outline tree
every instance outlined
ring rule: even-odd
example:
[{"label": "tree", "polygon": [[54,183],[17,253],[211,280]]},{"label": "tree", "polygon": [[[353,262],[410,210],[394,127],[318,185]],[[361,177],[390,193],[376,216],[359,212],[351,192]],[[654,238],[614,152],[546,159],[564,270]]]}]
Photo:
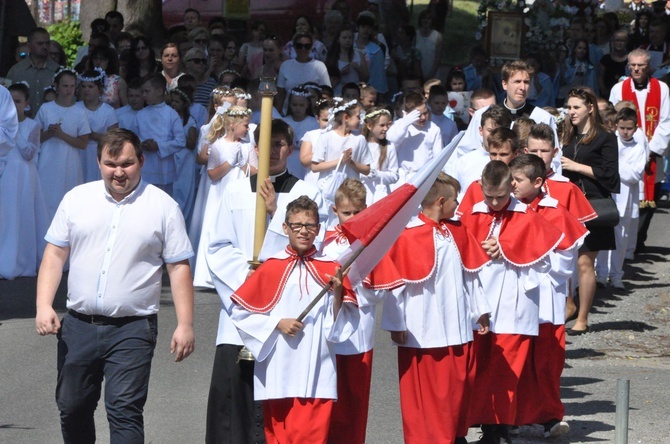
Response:
[{"label": "tree", "polygon": [[164,28],[162,14],[162,0],[81,0],[80,7],[80,21],[82,25],[82,32],[86,41],[90,33],[90,23],[96,18],[103,18],[108,11],[115,10],[119,11],[124,17],[125,26],[124,30],[135,35],[140,34],[147,36],[156,44],[161,42],[164,34]]}]

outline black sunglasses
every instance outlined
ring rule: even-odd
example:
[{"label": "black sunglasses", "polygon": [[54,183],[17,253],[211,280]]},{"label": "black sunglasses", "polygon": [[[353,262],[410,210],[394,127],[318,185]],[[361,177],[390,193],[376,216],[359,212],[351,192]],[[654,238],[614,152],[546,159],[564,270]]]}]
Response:
[{"label": "black sunglasses", "polygon": [[311,43],[296,43],[295,42],[294,47],[296,50],[306,50],[311,49],[312,45]]}]

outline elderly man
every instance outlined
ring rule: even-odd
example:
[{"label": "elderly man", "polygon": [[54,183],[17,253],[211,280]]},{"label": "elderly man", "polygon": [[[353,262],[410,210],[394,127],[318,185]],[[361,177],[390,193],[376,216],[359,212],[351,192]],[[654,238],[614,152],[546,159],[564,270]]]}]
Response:
[{"label": "elderly man", "polygon": [[21,81],[27,82],[30,88],[31,98],[32,114],[34,117],[42,104],[42,93],[45,87],[52,85],[54,76],[60,66],[49,58],[50,36],[46,29],[37,27],[30,31],[28,35],[29,55],[18,63],[11,67],[6,77],[14,83]]},{"label": "elderly man", "polygon": [[[105,402],[110,428],[110,443],[144,443],[143,410],[147,397],[151,364],[157,337],[157,315],[161,292],[162,266],[167,265],[178,324],[171,340],[171,352],[176,354],[175,362],[180,362],[191,354],[194,348],[193,315],[193,290],[188,259],[193,253],[185,228],[184,220],[177,203],[161,190],[141,180],[141,169],[144,161],[138,137],[127,129],[113,129],[103,136],[98,145],[98,157],[102,180],[81,185],[65,195],[46,235],[47,244],[38,277],[36,329],[40,335],[58,334],[58,371],[56,399],[61,415],[61,428],[65,443],[95,443],[94,413],[101,393],[101,384],[105,380]],[[52,306],[68,255],[70,259],[67,312],[61,322]]]},{"label": "elderly man", "polygon": [[[636,251],[640,252],[644,249],[648,229],[657,205],[655,201],[659,194],[662,177],[662,158],[666,152],[670,138],[670,103],[669,90],[667,85],[650,76],[651,58],[649,52],[643,49],[635,49],[628,54],[628,64],[631,75],[623,81],[617,84],[612,88],[609,99],[615,105],[622,100],[631,101],[636,105],[638,117],[638,125],[643,131],[649,143],[650,155],[645,171],[644,180],[644,197],[640,204],[639,226],[637,232],[637,240],[634,244],[631,239],[630,244],[636,245]],[[657,159],[661,159],[660,164],[657,169]]]}]

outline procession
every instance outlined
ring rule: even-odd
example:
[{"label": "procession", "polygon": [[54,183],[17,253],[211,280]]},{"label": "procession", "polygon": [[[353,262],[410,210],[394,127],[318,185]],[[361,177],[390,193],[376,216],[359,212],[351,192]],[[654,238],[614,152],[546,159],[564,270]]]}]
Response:
[{"label": "procession", "polygon": [[[667,250],[662,241],[669,190],[670,97],[669,2],[497,2],[477,2],[486,45],[473,35],[467,64],[443,65],[450,44],[442,35],[453,5],[432,1],[417,14],[403,1],[371,0],[364,4],[336,0],[323,14],[296,15],[294,33],[272,28],[272,21],[250,20],[243,38],[225,17],[207,17],[188,7],[159,47],[113,10],[90,22],[89,42],[68,55],[45,27],[33,27],[16,45],[17,61],[3,76],[0,98],[0,288],[33,302],[34,329],[52,358],[42,364],[50,376],[53,414],[41,419],[59,429],[52,442],[114,442],[300,443],[429,442],[449,443],[582,442],[584,430],[575,431],[565,399],[571,344],[596,341],[604,329],[593,325],[607,297],[618,301],[647,287],[639,284],[640,272],[663,267]],[[156,404],[151,398],[165,399],[149,385],[163,374],[165,347],[176,377],[197,356],[210,366],[198,375],[197,409],[180,413],[179,398]],[[159,415],[169,403],[185,418],[200,410],[199,427],[182,437],[145,438],[145,415]],[[379,430],[380,400],[390,393],[394,407],[393,439]],[[396,381],[379,381],[379,354]],[[633,317],[630,322],[645,331],[645,323]]]}]

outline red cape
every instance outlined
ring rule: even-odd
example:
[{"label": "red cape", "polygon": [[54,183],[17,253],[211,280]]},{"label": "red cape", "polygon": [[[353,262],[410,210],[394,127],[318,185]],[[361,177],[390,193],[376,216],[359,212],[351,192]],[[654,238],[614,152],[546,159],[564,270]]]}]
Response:
[{"label": "red cape", "polygon": [[563,237],[563,233],[549,222],[533,211],[527,211],[526,205],[511,197],[507,208],[497,213],[485,212],[478,209],[479,206],[488,209],[484,202],[476,204],[472,211],[463,215],[461,221],[474,235],[479,242],[483,242],[488,238],[495,218],[501,218],[502,222],[498,239],[500,250],[504,259],[516,266],[530,266],[542,259],[558,246]]},{"label": "red cape", "polygon": [[569,181],[565,182],[547,178],[543,187],[545,194],[558,200],[558,202],[582,223],[587,222],[596,218],[597,214],[588,201],[578,186]]},{"label": "red cape", "polygon": [[471,183],[467,189],[456,211],[456,215],[461,216],[466,213],[472,212],[472,209],[475,204],[484,200],[484,197],[481,184],[479,180],[478,180]]},{"label": "red cape", "polygon": [[542,193],[527,205],[539,214],[562,232],[564,236],[557,248],[559,250],[569,250],[586,237],[589,232],[582,223],[581,223],[571,214],[556,199],[542,195]]},{"label": "red cape", "polygon": [[[327,286],[329,279],[327,275],[334,275],[339,264],[327,258],[315,257],[317,249],[313,248],[301,257],[290,247],[287,247],[284,251],[270,258],[259,267],[235,292],[231,297],[233,301],[251,312],[266,313],[272,310],[282,296],[288,278],[297,264],[302,260],[311,276],[322,286]],[[344,302],[357,304],[356,297],[346,276],[343,283]]]},{"label": "red cape", "polygon": [[417,226],[406,228],[391,249],[389,254],[404,281],[413,283],[425,281],[432,275],[436,267],[435,248],[435,242],[434,238],[436,230],[452,238],[455,242],[462,266],[466,271],[475,272],[482,268],[490,259],[475,238],[460,222],[442,221],[438,223],[419,213],[419,217],[423,224]]},{"label": "red cape", "polygon": [[[400,287],[404,285],[404,281],[388,255],[383,256],[379,263],[373,269],[363,282],[366,287],[373,290],[385,290],[389,291]],[[332,229],[326,232],[323,244],[324,247],[330,243],[335,242],[341,245],[350,246],[349,240],[339,224]]]}]

